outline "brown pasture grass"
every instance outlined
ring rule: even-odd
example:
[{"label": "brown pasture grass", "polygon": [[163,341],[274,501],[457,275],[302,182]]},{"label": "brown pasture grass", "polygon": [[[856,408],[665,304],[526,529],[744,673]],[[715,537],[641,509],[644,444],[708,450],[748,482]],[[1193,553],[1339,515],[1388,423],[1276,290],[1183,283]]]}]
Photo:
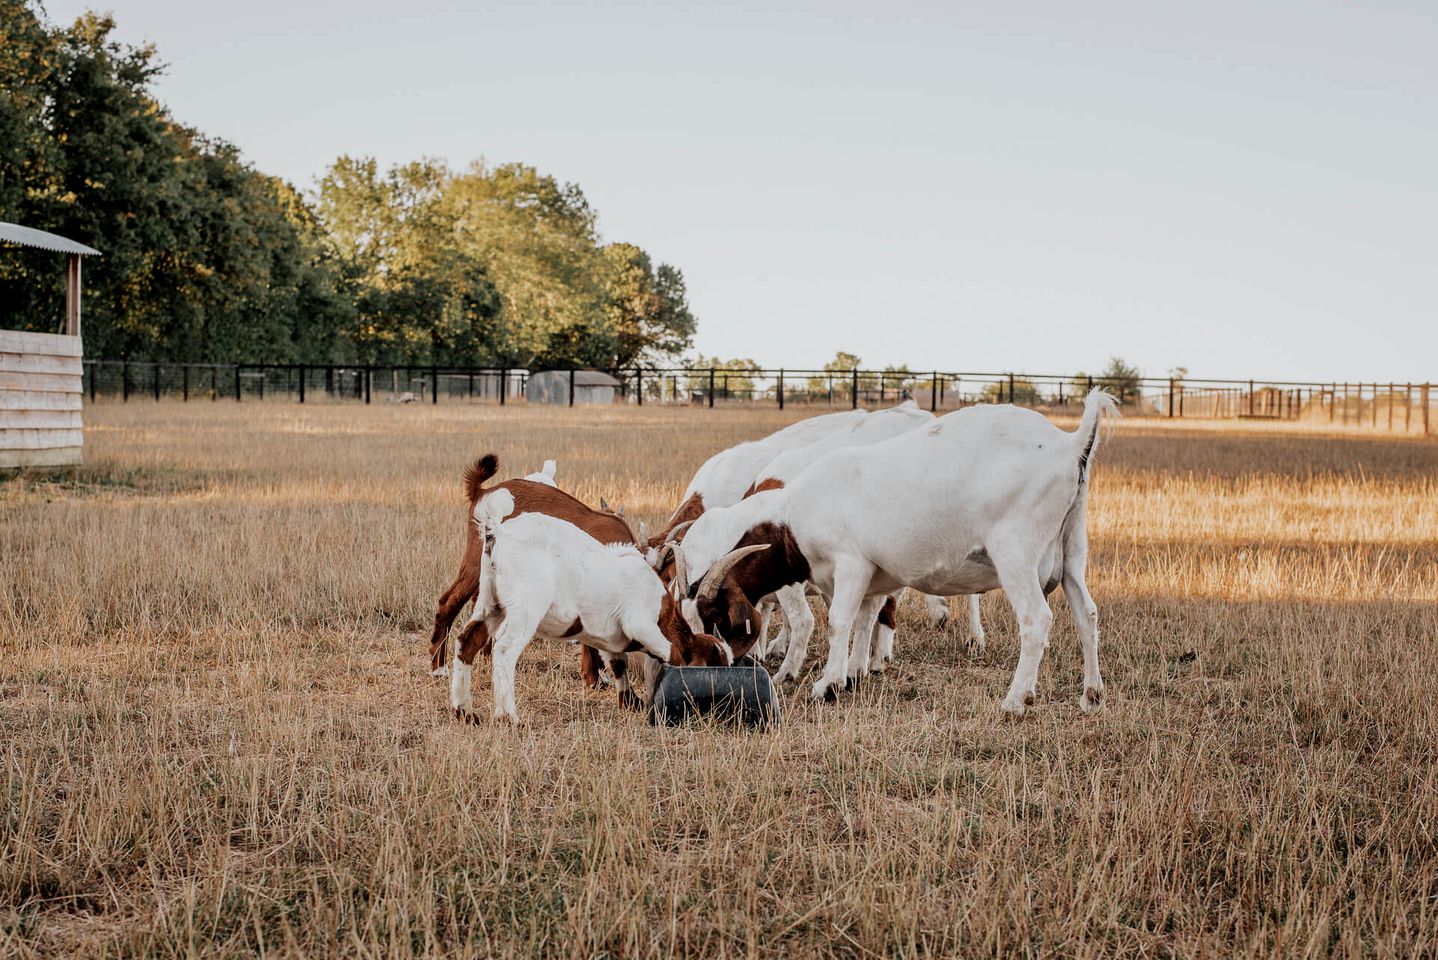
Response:
[{"label": "brown pasture grass", "polygon": [[[1128,420],[1099,451],[1091,510],[1091,587],[1101,610],[1106,709],[1081,716],[1078,645],[1062,600],[1035,707],[1018,722],[997,709],[1017,658],[1014,621],[1000,594],[984,598],[989,652],[971,657],[956,630],[929,629],[915,604],[901,609],[897,664],[832,705],[811,705],[791,690],[784,725],[764,734],[708,725],[660,731],[578,684],[573,651],[537,641],[519,664],[520,728],[459,726],[447,714],[446,684],[424,673],[431,606],[458,562],[465,518],[458,473],[478,452],[497,450],[506,476],[558,459],[560,484],[592,503],[600,494],[656,525],[674,505],[693,468],[712,450],[765,433],[804,411],[442,407],[104,403],[87,411],[86,466],[0,479],[0,792],[0,953],[4,956],[991,956],[1407,956],[1438,953],[1438,443],[1287,425],[1216,426]],[[487,710],[488,670],[480,666],[475,700]]]}]

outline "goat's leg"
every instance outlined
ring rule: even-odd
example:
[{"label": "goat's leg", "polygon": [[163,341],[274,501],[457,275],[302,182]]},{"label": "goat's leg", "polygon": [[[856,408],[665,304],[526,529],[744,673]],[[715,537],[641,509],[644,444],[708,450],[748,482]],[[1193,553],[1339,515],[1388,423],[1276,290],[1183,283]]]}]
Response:
[{"label": "goat's leg", "polygon": [[[475,718],[472,711],[472,672],[474,659],[479,652],[488,652],[490,645],[490,624],[482,619],[471,619],[461,632],[454,645],[454,659],[449,671],[451,707],[457,719],[473,722]],[[500,621],[496,617],[496,626]]]},{"label": "goat's leg", "polygon": [[613,677],[618,696],[620,707],[624,709],[639,710],[643,709],[643,703],[633,690],[628,675],[628,662],[626,656],[622,653],[615,654],[604,652],[598,654],[608,668]]},{"label": "goat's leg", "polygon": [[787,679],[797,679],[804,663],[808,644],[814,629],[815,621],[803,585],[790,585],[780,589],[776,595],[785,619],[789,638],[783,662],[774,676],[776,683]]},{"label": "goat's leg", "polygon": [[1104,688],[1098,657],[1098,609],[1088,590],[1085,577],[1088,547],[1086,528],[1086,489],[1072,509],[1064,534],[1063,587],[1072,618],[1080,639],[1083,656],[1083,676],[1084,690],[1078,703],[1085,712],[1099,708],[1102,703]]},{"label": "goat's leg", "polygon": [[448,636],[453,623],[467,602],[474,597],[479,579],[477,570],[471,579],[462,568],[460,575],[439,599],[435,615],[430,645],[431,675],[441,677],[447,675],[448,667],[445,662],[447,656]]},{"label": "goat's leg", "polygon": [[774,603],[764,602],[756,606],[759,617],[758,632],[758,639],[751,650],[752,655],[759,660],[765,659],[768,655],[769,639],[769,627],[775,607]]},{"label": "goat's leg", "polygon": [[593,648],[581,643],[580,648],[580,676],[586,687],[596,690],[601,684],[600,668],[601,664],[601,655]]},{"label": "goat's leg", "polygon": [[446,674],[447,638],[453,623],[466,603],[476,596],[480,583],[485,559],[482,547],[482,542],[470,525],[467,535],[465,551],[459,569],[453,582],[440,598],[436,610],[430,645],[431,673],[436,676],[442,676]]},{"label": "goat's leg", "polygon": [[542,618],[543,610],[537,613],[521,608],[517,609],[507,609],[503,624],[496,630],[492,659],[492,687],[494,699],[494,719],[508,718],[512,724],[519,724],[515,704],[515,671],[518,658],[531,640]]},{"label": "goat's leg", "polygon": [[946,624],[950,614],[948,598],[934,595],[920,593],[925,610],[930,622],[933,627],[942,629]]},{"label": "goat's leg", "polygon": [[1038,669],[1048,642],[1052,621],[1052,612],[1039,584],[1037,560],[1021,551],[1008,548],[997,549],[991,545],[988,549],[1000,581],[1018,619],[1021,644],[1019,661],[1008,692],[1001,704],[1003,710],[1014,715],[1022,715],[1026,706],[1034,701]]},{"label": "goat's leg", "polygon": [[886,604],[894,603],[892,596],[886,595],[865,598],[859,608],[853,627],[851,647],[848,660],[846,687],[851,688],[856,686],[859,680],[869,669],[873,636],[878,627],[877,621]]},{"label": "goat's leg", "polygon": [[873,643],[873,650],[865,668],[875,673],[882,673],[893,657],[893,648],[896,626],[897,600],[898,594],[890,594],[881,605],[872,631]]},{"label": "goat's leg", "polygon": [[834,592],[829,611],[830,631],[829,650],[824,672],[811,688],[811,697],[817,700],[826,699],[844,679],[853,626],[868,592],[869,583],[873,575],[873,566],[861,560],[841,561],[836,564]]},{"label": "goat's leg", "polygon": [[790,645],[791,631],[785,613],[780,605],[779,628],[769,646],[765,656],[766,659],[771,659],[777,656],[781,657],[787,654]]},{"label": "goat's leg", "polygon": [[986,649],[986,639],[980,613],[980,594],[971,594],[968,598],[968,642],[977,655],[982,655]]}]

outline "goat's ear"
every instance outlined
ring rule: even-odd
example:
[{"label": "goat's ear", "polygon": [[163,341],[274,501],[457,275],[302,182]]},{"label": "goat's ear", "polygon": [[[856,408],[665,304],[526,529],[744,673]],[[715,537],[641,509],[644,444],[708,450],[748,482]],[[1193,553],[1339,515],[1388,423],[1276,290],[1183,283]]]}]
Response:
[{"label": "goat's ear", "polygon": [[605,498],[602,495],[600,498],[600,509],[605,512],[612,512],[610,506]]},{"label": "goat's ear", "polygon": [[704,633],[702,618],[699,613],[697,604],[694,600],[686,598],[680,601],[681,614],[690,628],[695,633]]},{"label": "goat's ear", "polygon": [[638,529],[639,539],[644,546],[648,547],[650,540],[646,524],[641,520],[638,525]]},{"label": "goat's ear", "polygon": [[616,515],[621,518],[625,517],[625,505],[620,505],[616,512]]}]

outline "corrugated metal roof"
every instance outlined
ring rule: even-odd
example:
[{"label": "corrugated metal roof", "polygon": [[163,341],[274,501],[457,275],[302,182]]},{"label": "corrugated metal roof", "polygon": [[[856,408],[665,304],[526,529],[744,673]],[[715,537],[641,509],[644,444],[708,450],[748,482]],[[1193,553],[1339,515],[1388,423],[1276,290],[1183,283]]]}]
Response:
[{"label": "corrugated metal roof", "polygon": [[52,233],[11,223],[0,222],[0,242],[6,242],[68,254],[91,255],[101,255],[98,250]]}]

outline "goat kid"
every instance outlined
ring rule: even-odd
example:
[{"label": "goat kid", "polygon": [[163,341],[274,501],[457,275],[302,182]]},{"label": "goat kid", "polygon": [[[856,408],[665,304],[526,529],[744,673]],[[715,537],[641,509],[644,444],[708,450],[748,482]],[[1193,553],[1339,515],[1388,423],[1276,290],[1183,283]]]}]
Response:
[{"label": "goat kid", "polygon": [[514,515],[517,499],[506,489],[495,489],[476,506],[473,517],[481,532],[483,571],[470,623],[461,634],[451,671],[451,706],[457,718],[473,721],[471,679],[473,661],[481,646],[474,640],[481,623],[493,640],[494,717],[518,722],[514,695],[515,665],[533,636],[566,640],[596,648],[614,673],[623,704],[638,707],[625,670],[625,652],[641,650],[660,660],[677,665],[729,665],[733,655],[728,645],[696,628],[698,618],[693,602],[672,595],[631,542],[603,545],[572,523],[539,513]]},{"label": "goat kid", "polygon": [[[438,601],[430,645],[431,674],[442,677],[449,674],[447,659],[447,638],[453,623],[466,603],[476,595],[480,583],[482,544],[476,527],[471,520],[474,510],[483,498],[499,489],[507,490],[515,499],[517,512],[545,514],[572,523],[600,542],[633,543],[635,535],[622,517],[605,510],[594,510],[572,496],[558,489],[554,482],[554,461],[546,460],[543,469],[529,478],[509,480],[488,488],[484,486],[497,473],[498,457],[490,452],[480,458],[465,471],[463,480],[468,504],[465,526],[466,534],[465,548],[457,576]],[[600,681],[600,658],[590,647],[581,649],[581,675],[588,687],[597,687]],[[488,637],[482,634],[478,640],[483,648],[488,648]]]}]

